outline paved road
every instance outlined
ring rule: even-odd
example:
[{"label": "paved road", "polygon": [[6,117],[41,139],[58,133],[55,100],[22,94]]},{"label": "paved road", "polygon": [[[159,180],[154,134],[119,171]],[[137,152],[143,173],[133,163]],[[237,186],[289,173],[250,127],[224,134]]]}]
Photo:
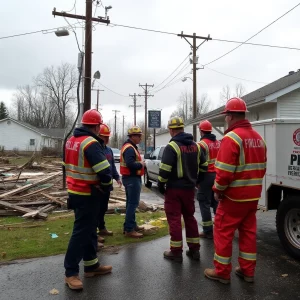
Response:
[{"label": "paved road", "polygon": [[[201,240],[201,262],[191,262],[186,256],[182,264],[174,263],[163,259],[162,252],[168,248],[169,238],[165,237],[154,241],[123,247],[117,254],[101,253],[100,257],[102,264],[113,264],[113,273],[99,278],[84,279],[84,290],[80,292],[71,291],[64,284],[63,255],[31,260],[20,261],[13,264],[0,266],[0,300],[68,299],[72,300],[81,299],[137,299],[141,300],[160,299],[203,299],[207,300],[228,299],[300,299],[300,264],[286,255],[279,242],[274,225],[275,217],[274,212],[258,212],[258,264],[255,284],[249,284],[242,281],[233,274],[231,284],[227,286],[205,279],[203,275],[204,268],[212,266],[213,250],[213,242],[209,240]],[[237,240],[235,240],[233,262],[235,267],[237,255]],[[59,295],[50,295],[49,291],[54,288],[59,291]],[[197,217],[199,220],[199,209],[197,205]]]}]

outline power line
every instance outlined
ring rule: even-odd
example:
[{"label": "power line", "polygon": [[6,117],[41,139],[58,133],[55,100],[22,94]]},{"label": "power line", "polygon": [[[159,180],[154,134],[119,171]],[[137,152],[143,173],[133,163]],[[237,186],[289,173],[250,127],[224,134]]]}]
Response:
[{"label": "power line", "polygon": [[129,98],[129,96],[123,95],[112,90],[106,86],[99,82],[99,84],[111,92],[122,97]]},{"label": "power line", "polygon": [[68,13],[73,11],[75,8],[75,15],[76,13],[76,4],[77,0],[75,0],[74,4],[71,10],[67,11],[62,11]]},{"label": "power line", "polygon": [[229,77],[245,81],[256,83],[263,84],[267,84],[266,82],[262,82],[251,80],[246,79],[238,77],[237,77],[223,73],[219,71],[213,69],[206,66],[204,69],[208,69],[212,71],[223,75]]},{"label": "power line", "polygon": [[253,35],[244,42],[239,45],[226,53],[219,57],[205,64],[204,66],[206,66],[224,57],[240,47],[251,39],[256,36],[263,31],[272,25],[280,19],[286,15],[300,5],[300,3],[298,3],[298,4],[285,13],[269,24],[260,30],[255,34]]}]

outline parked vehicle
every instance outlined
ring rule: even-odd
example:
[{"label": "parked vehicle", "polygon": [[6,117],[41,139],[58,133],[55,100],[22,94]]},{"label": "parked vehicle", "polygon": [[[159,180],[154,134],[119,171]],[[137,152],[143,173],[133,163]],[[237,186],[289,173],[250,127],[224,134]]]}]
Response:
[{"label": "parked vehicle", "polygon": [[112,150],[115,162],[120,162],[120,150],[116,148],[111,148]]},{"label": "parked vehicle", "polygon": [[159,167],[162,157],[165,147],[165,145],[156,148],[153,152],[149,154],[145,154],[144,157],[146,165],[145,168],[144,181],[145,185],[147,188],[151,188],[152,184],[152,182],[156,182],[158,181]]}]

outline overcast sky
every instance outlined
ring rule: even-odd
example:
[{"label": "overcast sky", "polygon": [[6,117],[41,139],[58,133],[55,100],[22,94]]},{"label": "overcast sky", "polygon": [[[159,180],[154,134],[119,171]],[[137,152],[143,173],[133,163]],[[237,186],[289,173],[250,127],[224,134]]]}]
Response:
[{"label": "overcast sky", "polygon": [[[112,23],[177,33],[181,32],[206,36],[210,34],[212,38],[244,41],[297,4],[299,0],[260,0],[244,1],[230,0],[226,1],[170,0],[102,0],[104,6],[112,5],[109,15]],[[144,92],[138,85],[146,83],[158,85],[179,65],[190,52],[190,47],[185,40],[173,35],[155,33],[118,27],[110,27],[98,25],[93,28],[93,72],[99,70],[102,76],[100,82],[112,90],[125,96],[129,94]],[[208,93],[214,108],[218,107],[220,90],[227,84],[233,88],[237,82],[242,82],[248,92],[255,90],[300,68],[300,51],[269,48],[245,45],[206,67],[233,76],[251,80],[245,81],[222,75],[207,69],[197,71],[197,94]],[[17,86],[31,83],[33,77],[40,73],[45,67],[66,62],[77,64],[78,51],[74,34],[59,38],[53,33],[39,33],[30,35],[0,40],[0,99],[10,106],[12,96]],[[1,5],[0,20],[0,37],[33,31],[68,26],[64,18],[51,16],[54,7],[59,11],[70,11],[74,5],[74,0],[31,0],[29,1],[7,1]],[[291,12],[251,40],[251,42],[300,48],[300,6]],[[192,91],[192,81],[179,82],[154,94],[149,100],[148,107],[162,109],[163,123],[167,121],[171,112],[175,109],[180,93],[185,90]],[[126,122],[133,123],[133,109],[128,106],[132,104],[131,98],[118,96],[104,88],[105,92],[100,93],[100,101],[105,122],[111,121],[113,115],[112,110],[117,109],[121,111],[118,116],[126,115]],[[206,64],[238,45],[215,41],[208,41],[198,49],[199,63]],[[85,0],[76,0],[76,14],[85,14]],[[96,16],[104,16],[104,7],[97,7]],[[82,28],[75,29],[82,47]],[[143,119],[143,107],[138,109],[138,119]],[[96,104],[96,92],[92,92],[92,103]],[[178,78],[189,72],[192,67],[188,67]],[[143,98],[138,98],[138,104],[144,105]],[[69,19],[70,24],[74,24],[77,20]]]}]

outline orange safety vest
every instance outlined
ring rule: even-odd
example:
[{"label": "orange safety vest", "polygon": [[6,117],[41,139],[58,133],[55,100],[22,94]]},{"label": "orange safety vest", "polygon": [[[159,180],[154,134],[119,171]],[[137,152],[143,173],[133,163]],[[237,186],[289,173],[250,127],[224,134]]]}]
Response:
[{"label": "orange safety vest", "polygon": [[64,164],[66,171],[66,179],[69,193],[81,195],[91,195],[91,184],[99,184],[100,182],[96,172],[92,168],[87,160],[84,155],[84,149],[92,143],[99,143],[96,139],[90,136],[86,136],[76,137],[72,136],[66,143],[65,152],[65,160]]},{"label": "orange safety vest", "polygon": [[214,168],[216,158],[220,147],[220,141],[216,140],[216,141],[209,140],[211,139],[204,138],[199,142],[198,143],[206,152],[206,160],[208,164],[208,171],[206,172],[215,172],[215,166]]},{"label": "orange safety vest", "polygon": [[[125,143],[122,148],[121,150],[120,159],[120,171],[121,175],[130,175],[132,174],[130,170],[127,166],[125,162],[124,157],[123,155],[126,150],[127,149],[131,147],[134,149],[136,156],[136,162],[142,162],[142,160],[141,156],[139,152],[134,146],[129,143]],[[137,170],[136,171],[136,175],[143,176],[144,174],[144,167],[141,168],[143,169]]]},{"label": "orange safety vest", "polygon": [[215,163],[216,177],[213,189],[216,192],[223,195],[230,200],[242,202],[247,201],[257,201],[261,196],[263,180],[266,170],[266,164],[267,160],[266,155],[266,144],[262,137],[254,130],[250,127],[248,128],[238,127],[227,133],[222,140],[222,142]]}]

